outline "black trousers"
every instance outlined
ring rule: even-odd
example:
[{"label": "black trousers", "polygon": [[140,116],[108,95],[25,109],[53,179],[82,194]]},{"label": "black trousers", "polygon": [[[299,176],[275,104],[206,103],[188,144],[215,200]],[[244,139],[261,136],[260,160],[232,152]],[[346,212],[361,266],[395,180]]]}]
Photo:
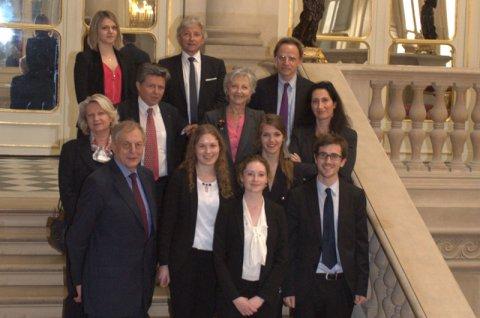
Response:
[{"label": "black trousers", "polygon": [[173,318],[212,318],[216,310],[216,299],[217,289],[216,278],[213,261],[213,253],[208,251],[203,251],[192,248],[190,258],[181,269],[170,269],[171,277],[170,289],[171,301],[171,314]]},{"label": "black trousers", "polygon": [[84,312],[82,303],[77,303],[72,299],[77,296],[75,286],[73,286],[70,270],[71,264],[70,266],[70,261],[68,255],[68,248],[66,251],[66,261],[65,276],[64,280],[67,288],[68,293],[66,297],[63,302],[63,306],[62,315],[63,318],[85,318],[86,316]]},{"label": "black trousers", "polygon": [[[227,300],[223,297],[221,297],[221,302],[219,310],[218,318],[241,318],[243,317],[235,306],[231,300]],[[274,303],[263,302],[263,304],[255,314],[248,317],[259,318],[273,318],[277,316],[278,307],[278,300],[277,298]],[[237,288],[241,296],[248,298],[251,298],[258,295],[258,291],[260,287],[258,282],[254,282],[243,280],[241,280],[240,284]],[[281,296],[278,293],[278,298]]]},{"label": "black trousers", "polygon": [[337,280],[326,280],[325,276],[317,274],[310,294],[306,293],[306,297],[296,297],[296,305],[294,317],[299,318],[350,318],[352,314],[354,303],[352,293],[344,277]]}]

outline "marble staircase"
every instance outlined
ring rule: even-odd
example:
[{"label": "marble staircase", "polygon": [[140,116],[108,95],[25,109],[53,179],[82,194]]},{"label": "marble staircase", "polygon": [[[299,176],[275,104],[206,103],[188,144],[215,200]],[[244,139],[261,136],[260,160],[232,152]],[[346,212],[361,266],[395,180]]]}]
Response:
[{"label": "marble staircase", "polygon": [[[62,302],[66,292],[64,285],[64,274],[65,258],[47,243],[46,220],[53,212],[53,208],[57,203],[57,198],[9,198],[1,197],[0,202],[0,318],[44,318],[61,317],[62,307]],[[167,289],[157,288],[150,312],[151,317],[168,317],[167,296]]]}]

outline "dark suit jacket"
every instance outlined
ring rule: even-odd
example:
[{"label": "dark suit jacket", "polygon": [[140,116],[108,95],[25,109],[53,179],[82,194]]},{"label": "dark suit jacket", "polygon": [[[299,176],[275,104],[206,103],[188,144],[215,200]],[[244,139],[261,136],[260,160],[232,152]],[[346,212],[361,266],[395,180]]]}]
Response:
[{"label": "dark suit jacket", "polygon": [[235,162],[233,159],[230,147],[230,141],[229,139],[226,121],[226,108],[224,107],[217,109],[205,113],[204,122],[213,125],[218,128],[224,140],[227,147],[227,154],[230,166],[233,170],[234,165],[239,163],[248,156],[256,153],[256,149],[255,145],[257,137],[257,131],[264,114],[264,111],[254,110],[246,107],[245,112],[245,120],[236,155]]},{"label": "dark suit jacket", "polygon": [[[189,261],[189,257],[194,241],[198,203],[196,183],[196,176],[194,176],[194,188],[190,191],[186,169],[179,169],[174,172],[169,181],[164,199],[162,217],[159,236],[159,265],[168,265],[173,280],[185,263]],[[220,210],[227,200],[220,196]]]},{"label": "dark suit jacket", "polygon": [[[277,114],[278,88],[278,74],[275,74],[259,80],[257,83],[256,89],[248,106],[252,108],[262,110],[267,113]],[[309,80],[303,77],[298,74],[297,77],[296,87],[295,104],[294,127],[313,124],[314,120],[311,115],[310,109],[310,105],[307,105],[307,99],[310,88],[313,83]]]},{"label": "dark suit jacket", "polygon": [[154,196],[154,184],[152,172],[139,165],[137,172],[145,193],[152,219],[152,229],[150,238],[146,238],[139,208],[135,201],[133,193],[115,161],[111,160],[108,164],[92,173],[85,181],[77,206],[77,211],[72,225],[67,234],[67,240],[73,285],[82,285],[82,300],[86,314],[104,317],[138,317],[139,312],[146,314],[150,306],[154,288],[157,258],[156,247],[156,223],[157,209]]},{"label": "dark suit jacket", "polygon": [[[201,55],[201,75],[199,96],[198,103],[198,120],[201,121],[205,112],[217,108],[224,106],[227,104],[223,87],[223,83],[226,72],[224,61],[216,58],[205,55]],[[158,64],[168,69],[171,75],[171,79],[167,83],[165,92],[164,101],[169,103],[176,107],[179,111],[181,116],[188,122],[188,112],[182,66],[181,54],[159,60]]]},{"label": "dark suit jacket", "polygon": [[[244,228],[242,199],[240,198],[227,203],[220,210],[216,220],[214,242],[214,259],[217,278],[223,294],[227,301],[232,301],[241,295],[237,288],[242,278],[243,257],[244,249]],[[265,198],[265,211],[268,228],[267,243],[267,256],[265,266],[261,267],[259,282],[259,289],[257,295],[273,306],[276,306],[276,302],[279,292],[279,288],[282,282],[287,269],[288,260],[287,227],[284,211],[282,207],[271,201]]]},{"label": "dark suit jacket", "polygon": [[[103,67],[100,52],[86,48],[85,50],[77,54],[74,69],[74,76],[75,90],[78,103],[82,102],[87,97],[96,93],[104,94],[104,80]],[[124,57],[122,53],[115,49],[114,50],[116,57],[122,72],[122,101],[126,100],[130,98],[136,97],[135,78],[133,67],[130,61]]]},{"label": "dark suit jacket", "polygon": [[301,175],[301,171],[298,164],[294,164],[293,174],[293,181],[289,189],[287,186],[287,178],[281,169],[280,165],[278,165],[272,185],[271,189],[266,187],[263,192],[264,197],[265,197],[276,203],[280,205],[284,208],[286,208],[287,199],[290,189],[300,185],[301,184],[313,176],[305,176]]},{"label": "dark suit jacket", "polygon": [[92,152],[90,144],[89,135],[77,139],[71,140],[64,144],[61,151],[58,171],[58,175],[60,198],[65,211],[68,224],[71,224],[75,212],[75,208],[79,197],[82,186],[86,178],[95,170],[103,166],[103,164],[95,161],[92,158]]},{"label": "dark suit jacket", "polygon": [[[287,217],[289,229],[290,269],[284,284],[284,296],[294,295],[300,298],[311,297],[312,293],[311,289],[315,280],[315,274],[321,255],[322,234],[316,179],[312,179],[301,186],[293,189],[289,197],[287,212]],[[340,179],[339,192],[338,241],[338,248],[342,267],[349,287],[353,295],[362,295],[366,297],[369,273],[368,242],[366,207],[366,199],[363,191],[355,186]]]},{"label": "dark suit jacket", "polygon": [[140,66],[145,63],[150,63],[150,56],[144,51],[136,46],[132,43],[128,43],[121,48],[120,51],[125,57],[128,60],[130,60],[134,67],[134,69],[135,73],[131,75],[136,78],[136,76],[139,66]]},{"label": "dark suit jacket", "polygon": [[[289,149],[291,153],[298,153],[302,160],[301,168],[306,174],[316,173],[316,169],[313,151],[313,147],[316,139],[314,126],[297,127],[292,133]],[[347,127],[338,134],[347,140],[348,146],[348,151],[347,160],[344,166],[339,171],[340,176],[351,183],[353,183],[351,176],[355,164],[356,158],[357,135],[356,131]]]},{"label": "dark suit jacket", "polygon": [[[176,108],[169,104],[164,102],[160,102],[159,106],[163,121],[165,126],[167,138],[166,144],[167,148],[167,171],[168,175],[172,174],[175,168],[179,165],[182,160],[185,144],[185,137],[181,135],[181,133],[186,124],[185,120],[180,116]],[[139,114],[138,97],[121,103],[118,105],[117,110],[121,121],[127,120],[129,119],[140,123]]]}]

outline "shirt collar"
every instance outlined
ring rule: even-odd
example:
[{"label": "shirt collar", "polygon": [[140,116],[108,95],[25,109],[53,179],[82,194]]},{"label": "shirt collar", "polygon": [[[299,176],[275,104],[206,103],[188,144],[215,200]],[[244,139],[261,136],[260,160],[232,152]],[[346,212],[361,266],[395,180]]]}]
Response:
[{"label": "shirt collar", "polygon": [[[190,55],[183,51],[182,52],[182,60],[185,62],[189,62],[188,57],[189,59]],[[201,62],[201,55],[199,50],[197,53],[192,56],[193,57],[195,58],[196,62]]]},{"label": "shirt collar", "polygon": [[137,173],[137,169],[136,168],[134,172],[131,171],[124,165],[117,160],[118,159],[114,157],[115,162],[119,168],[125,178],[127,178],[133,173]]},{"label": "shirt collar", "polygon": [[[296,87],[297,78],[297,74],[295,74],[293,78],[288,81],[289,85],[293,88]],[[287,81],[283,80],[281,76],[279,75],[278,76],[278,80],[280,86],[281,84],[282,88],[286,82],[287,84]]]},{"label": "shirt collar", "polygon": [[325,190],[328,188],[330,188],[332,192],[332,195],[335,196],[339,193],[339,179],[336,180],[332,185],[327,187],[327,186],[317,179],[317,187],[320,194],[325,195]]},{"label": "shirt collar", "polygon": [[143,114],[141,115],[145,115],[147,114],[147,110],[151,107],[153,108],[153,114],[155,115],[157,111],[158,107],[158,104],[154,105],[155,106],[150,106],[146,104],[140,96],[138,98],[139,111]]}]

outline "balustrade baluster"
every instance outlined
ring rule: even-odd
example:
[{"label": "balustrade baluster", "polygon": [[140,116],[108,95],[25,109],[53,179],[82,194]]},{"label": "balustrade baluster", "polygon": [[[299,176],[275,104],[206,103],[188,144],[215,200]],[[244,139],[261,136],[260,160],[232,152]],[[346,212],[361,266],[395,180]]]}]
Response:
[{"label": "balustrade baluster", "polygon": [[403,101],[403,90],[407,83],[401,82],[391,82],[390,86],[393,90],[393,96],[391,96],[389,105],[388,110],[388,114],[391,121],[391,128],[388,133],[388,137],[390,145],[390,158],[393,165],[398,169],[404,169],[405,167],[400,160],[400,150],[404,136],[404,132],[402,128],[403,119],[406,117],[406,113]]},{"label": "balustrade baluster", "polygon": [[451,118],[453,122],[453,130],[450,135],[450,139],[452,144],[452,158],[450,167],[452,171],[463,171],[467,169],[462,157],[467,135],[465,128],[466,124],[465,123],[468,117],[465,99],[465,94],[468,88],[468,86],[464,84],[455,84],[456,100],[454,105],[451,111]]},{"label": "balustrade baluster", "polygon": [[409,133],[409,138],[411,146],[411,159],[407,163],[409,170],[427,170],[421,159],[421,150],[425,136],[425,132],[423,129],[423,124],[426,117],[426,113],[423,96],[424,90],[427,84],[420,82],[412,82],[412,86],[414,94],[412,104],[409,111],[409,116],[412,122],[412,127]]},{"label": "balustrade baluster", "polygon": [[435,103],[430,113],[431,117],[433,121],[433,129],[430,133],[430,138],[432,146],[432,159],[429,165],[431,170],[438,170],[436,171],[446,170],[447,168],[442,157],[442,153],[443,147],[447,137],[447,133],[445,129],[445,121],[448,117],[448,113],[445,101],[445,93],[447,85],[441,83],[437,83],[434,85],[435,91]]},{"label": "balustrade baluster", "polygon": [[470,136],[472,144],[473,152],[473,156],[472,160],[469,165],[472,171],[480,171],[480,83],[476,83],[474,87],[476,94],[476,102],[474,107],[472,111],[471,118],[474,124],[474,128],[471,133]]},{"label": "balustrade baluster", "polygon": [[384,106],[382,100],[382,91],[383,87],[387,84],[385,81],[371,81],[370,83],[372,90],[372,97],[369,108],[368,114],[370,123],[378,138],[380,142],[383,140],[383,132],[381,128],[381,121],[385,115],[385,111]]}]

